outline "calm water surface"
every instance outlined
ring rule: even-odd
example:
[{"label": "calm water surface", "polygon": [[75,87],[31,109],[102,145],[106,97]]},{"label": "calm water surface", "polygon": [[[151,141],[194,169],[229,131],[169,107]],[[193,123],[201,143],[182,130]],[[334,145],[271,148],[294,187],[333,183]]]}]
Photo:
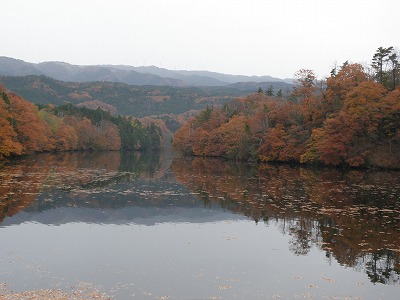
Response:
[{"label": "calm water surface", "polygon": [[22,159],[0,168],[0,286],[2,291],[26,291],[42,289],[58,289],[69,291],[86,284],[117,299],[400,299],[400,172],[341,171],[329,169],[318,170],[285,166],[260,166],[230,163],[214,159],[194,159],[153,155],[109,153],[76,153],[60,155],[39,155]]}]

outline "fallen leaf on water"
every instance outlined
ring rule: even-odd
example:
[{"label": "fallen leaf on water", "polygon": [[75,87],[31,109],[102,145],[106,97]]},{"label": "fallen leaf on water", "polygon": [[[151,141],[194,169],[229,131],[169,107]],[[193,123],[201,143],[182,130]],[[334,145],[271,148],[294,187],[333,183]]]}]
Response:
[{"label": "fallen leaf on water", "polygon": [[224,290],[232,288],[232,286],[230,285],[221,285],[216,287],[220,289],[220,290]]},{"label": "fallen leaf on water", "polygon": [[314,295],[313,295],[309,293],[302,293],[304,294],[296,295],[295,296],[296,298],[300,298],[309,299],[315,298]]},{"label": "fallen leaf on water", "polygon": [[329,282],[336,282],[336,280],[329,278],[322,278],[322,280]]},{"label": "fallen leaf on water", "polygon": [[229,241],[231,240],[235,240],[239,238],[238,237],[232,236],[228,236],[224,238]]},{"label": "fallen leaf on water", "polygon": [[362,282],[358,282],[357,284],[356,282],[356,285],[361,286],[366,285]]}]

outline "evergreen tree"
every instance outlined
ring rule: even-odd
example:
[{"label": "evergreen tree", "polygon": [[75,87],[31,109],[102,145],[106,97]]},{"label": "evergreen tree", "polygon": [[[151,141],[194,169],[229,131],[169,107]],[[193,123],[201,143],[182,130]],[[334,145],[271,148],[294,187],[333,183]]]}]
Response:
[{"label": "evergreen tree", "polygon": [[393,46],[387,48],[379,47],[373,57],[372,62],[372,66],[376,71],[376,80],[387,87],[387,76],[386,76],[384,68],[387,63],[389,60],[389,55],[390,57],[393,50]]},{"label": "evergreen tree", "polygon": [[272,97],[273,95],[274,97],[274,90],[272,85],[270,85],[267,90],[265,94],[268,96]]},{"label": "evergreen tree", "polygon": [[397,53],[393,52],[392,52],[390,56],[388,58],[391,70],[391,77],[392,85],[392,89],[395,90],[397,83],[398,79],[399,65],[398,57]]}]

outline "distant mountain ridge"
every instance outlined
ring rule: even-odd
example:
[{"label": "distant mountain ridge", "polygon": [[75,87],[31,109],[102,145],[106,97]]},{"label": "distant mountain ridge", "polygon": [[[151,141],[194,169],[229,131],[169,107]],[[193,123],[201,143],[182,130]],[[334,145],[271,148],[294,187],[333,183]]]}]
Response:
[{"label": "distant mountain ridge", "polygon": [[139,67],[120,65],[90,65],[86,66],[74,65],[63,62],[54,62],[31,63],[21,60],[3,56],[0,56],[0,75],[7,76],[43,75],[49,77],[62,81],[71,82],[88,82],[101,81],[125,83],[131,85],[178,86],[176,87],[193,86],[225,86],[237,83],[255,83],[268,82],[293,84],[292,79],[281,79],[268,76],[254,76],[232,75],[206,71],[198,71],[170,70],[153,66],[147,66]]},{"label": "distant mountain ridge", "polygon": [[121,115],[129,115],[137,117],[142,117],[151,115],[170,114],[181,114],[193,110],[199,110],[209,105],[220,105],[235,98],[248,94],[230,87],[196,87],[152,86],[147,86],[129,85],[125,83],[117,82],[69,82],[61,81],[42,75],[29,75],[27,76],[0,76],[0,82],[6,89],[19,95],[31,102],[44,105],[49,104],[59,105],[67,103],[71,103],[77,105],[86,105],[96,103],[101,105],[106,104],[112,106],[111,109]]},{"label": "distant mountain ridge", "polygon": [[167,85],[163,86],[149,85],[129,85],[125,83],[100,81],[92,82],[66,82],[42,75],[12,76],[0,76],[0,82],[6,89],[19,95],[31,102],[44,105],[49,104],[60,105],[66,103],[71,103],[88,107],[107,107],[107,111],[123,115],[129,115],[137,117],[166,114],[180,114],[195,110],[200,110],[208,106],[221,105],[233,99],[257,92],[259,88],[266,91],[269,87],[273,88],[275,95],[280,88],[285,95],[293,86],[283,82],[261,83],[252,82],[231,84],[226,86],[204,86],[200,87],[190,86],[184,86],[180,87]]},{"label": "distant mountain ridge", "polygon": [[188,85],[184,81],[168,78],[164,78],[157,75],[140,73],[133,70],[123,70],[111,67],[95,66],[83,66],[73,65],[62,62],[56,62],[30,63],[15,59],[6,57],[0,57],[0,75],[7,76],[17,76],[42,75],[62,81],[69,82],[92,82],[96,81],[119,82],[134,85],[178,86],[184,86]]}]

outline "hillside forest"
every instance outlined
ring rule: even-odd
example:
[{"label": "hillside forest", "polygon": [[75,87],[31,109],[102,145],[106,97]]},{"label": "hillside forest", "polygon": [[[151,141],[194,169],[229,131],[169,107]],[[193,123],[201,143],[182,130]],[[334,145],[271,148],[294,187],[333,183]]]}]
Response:
[{"label": "hillside forest", "polygon": [[373,167],[400,168],[400,97],[398,57],[392,47],[386,48],[379,47],[373,58],[371,68],[366,68],[359,64],[344,63],[341,67],[332,69],[330,77],[323,81],[317,81],[313,71],[304,69],[295,73],[297,85],[288,99],[268,96],[261,91],[245,97],[239,98],[220,107],[209,106],[187,122],[175,135],[173,147],[189,155],[223,157],[231,159],[267,162],[284,162],[354,167]]},{"label": "hillside forest", "polygon": [[[58,82],[46,77],[2,77],[14,85],[12,93],[0,86],[0,159],[36,152],[90,150],[142,150],[159,149],[170,143],[174,132],[173,148],[189,155],[223,157],[230,159],[269,162],[285,162],[339,166],[400,168],[400,99],[398,55],[393,47],[385,48],[379,47],[369,67],[346,62],[341,66],[333,68],[327,80],[318,80],[312,70],[302,69],[295,74],[296,85],[290,94],[274,93],[271,84],[265,91],[259,86],[258,92],[229,101],[224,93],[225,89],[213,89],[218,97],[207,95],[204,102],[195,97],[203,96],[194,92],[193,88],[187,88],[187,92],[206,108],[197,114],[188,97],[182,102],[180,97],[173,97],[184,114],[147,116],[140,119],[130,116],[123,117],[116,114],[121,112],[125,102],[119,96],[114,99],[122,108],[116,109],[112,105],[96,100],[97,96],[84,103],[68,102],[59,95],[74,95],[77,84]],[[145,95],[155,93],[153,87],[137,88],[119,83],[87,83],[90,93],[96,85],[108,91],[105,99],[110,99],[115,87],[121,95],[121,88],[138,110],[135,91],[143,91]],[[50,85],[58,88],[50,89],[50,94],[40,92],[46,99],[45,103],[38,101],[36,105],[13,93],[19,89],[30,95],[43,90],[33,88],[30,79],[37,83],[38,78],[49,83],[41,86],[46,91]],[[168,94],[170,89],[179,94],[183,91],[174,87],[156,87]],[[149,111],[154,110],[146,99]],[[166,107],[175,108],[170,102]],[[48,99],[52,93],[54,100]]]},{"label": "hillside forest", "polygon": [[135,118],[131,117],[112,116],[109,112],[99,109],[94,110],[84,107],[78,107],[71,104],[66,104],[58,106],[50,105],[38,107],[15,94],[8,92],[0,85],[0,159],[37,152],[58,151],[93,150],[139,150],[160,149],[162,140],[160,127],[151,121],[145,125]]}]

